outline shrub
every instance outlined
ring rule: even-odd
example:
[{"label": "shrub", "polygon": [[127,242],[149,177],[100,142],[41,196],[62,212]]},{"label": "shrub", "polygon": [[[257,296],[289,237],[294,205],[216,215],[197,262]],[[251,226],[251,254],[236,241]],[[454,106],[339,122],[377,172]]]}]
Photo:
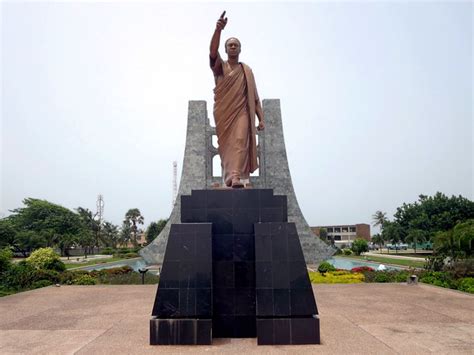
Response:
[{"label": "shrub", "polygon": [[107,247],[101,250],[101,254],[108,255],[112,255],[116,252],[115,251],[113,248]]},{"label": "shrub", "polygon": [[51,284],[55,284],[60,282],[61,278],[60,273],[54,270],[36,270],[34,278],[35,280],[39,281],[43,280],[44,281],[50,281]]},{"label": "shrub", "polygon": [[[122,285],[123,284],[142,284],[142,278],[140,273],[134,272],[122,274],[101,274],[99,277],[99,283],[104,284]],[[158,284],[159,280],[159,276],[153,274],[147,273],[145,276],[145,284]]]},{"label": "shrub", "polygon": [[360,255],[361,253],[369,251],[368,250],[368,242],[364,239],[357,239],[353,241],[351,249],[356,255]]},{"label": "shrub", "polygon": [[73,280],[72,283],[74,285],[93,285],[97,284],[97,279],[88,274],[84,274]]},{"label": "shrub", "polygon": [[450,273],[446,272],[426,272],[420,279],[421,282],[431,284],[442,287],[448,288],[457,289],[458,287],[459,280],[453,279],[452,275]]},{"label": "shrub", "polygon": [[8,248],[3,248],[5,249],[0,249],[0,274],[8,270],[11,266],[11,260],[13,256],[13,255],[12,251]]},{"label": "shrub", "polygon": [[35,281],[31,286],[32,289],[35,289],[50,286],[53,284],[50,280],[38,280],[40,281]]},{"label": "shrub", "polygon": [[60,259],[60,256],[54,252],[53,248],[40,248],[31,253],[31,254],[26,260],[37,269],[47,269],[59,271],[64,271],[66,268],[64,264]]},{"label": "shrub", "polygon": [[2,278],[2,285],[9,289],[18,290],[31,288],[35,288],[34,284],[39,281],[48,281],[50,284],[59,283],[61,279],[60,273],[54,270],[37,269],[32,265],[26,261],[22,261],[17,264],[12,264],[11,268],[6,272],[4,274]]},{"label": "shrub", "polygon": [[351,272],[358,272],[358,273],[370,271],[376,271],[372,268],[367,266],[363,266],[359,267],[355,267],[351,269]]},{"label": "shrub", "polygon": [[60,274],[60,281],[59,281],[61,284],[72,285],[74,280],[84,275],[89,274],[88,271],[82,270],[75,270],[70,271],[67,271]]},{"label": "shrub", "polygon": [[385,271],[363,271],[365,278],[365,282],[369,283],[376,282],[384,283],[387,282],[406,282],[409,276],[415,274],[417,275],[420,280],[424,273],[417,270],[387,270]]},{"label": "shrub", "polygon": [[3,286],[7,288],[13,289],[17,290],[27,288],[36,280],[35,275],[37,270],[30,264],[25,261],[22,261],[16,264],[12,264],[10,268],[4,275],[2,279]]},{"label": "shrub", "polygon": [[131,252],[127,253],[123,256],[126,258],[135,258],[139,256],[138,253],[134,252]]},{"label": "shrub", "polygon": [[375,272],[375,275],[374,282],[382,283],[391,282],[392,280],[391,275],[387,272],[381,271],[377,271],[379,272]]},{"label": "shrub", "polygon": [[123,265],[125,266],[118,267],[91,271],[90,273],[93,277],[114,275],[118,275],[127,274],[133,272],[133,268],[128,265]]},{"label": "shrub", "polygon": [[441,271],[444,267],[444,261],[445,257],[440,255],[433,255],[426,258],[426,260],[425,269],[435,271]]},{"label": "shrub", "polygon": [[318,271],[321,273],[325,273],[329,271],[335,271],[336,269],[333,265],[326,261],[323,261],[318,267]]},{"label": "shrub", "polygon": [[458,290],[471,293],[474,293],[474,278],[472,277],[467,277],[459,280],[458,289]]},{"label": "shrub", "polygon": [[15,290],[7,289],[0,286],[0,297],[2,297],[10,295],[15,293]]},{"label": "shrub", "polygon": [[342,250],[344,255],[348,256],[353,254],[351,249],[344,249]]},{"label": "shrub", "polygon": [[402,270],[404,271],[401,271],[394,273],[394,281],[397,282],[407,282],[408,279],[410,275],[414,274],[408,271]]},{"label": "shrub", "polygon": [[453,262],[443,267],[443,271],[449,272],[454,279],[469,277],[474,277],[474,258],[467,259],[461,259]]}]

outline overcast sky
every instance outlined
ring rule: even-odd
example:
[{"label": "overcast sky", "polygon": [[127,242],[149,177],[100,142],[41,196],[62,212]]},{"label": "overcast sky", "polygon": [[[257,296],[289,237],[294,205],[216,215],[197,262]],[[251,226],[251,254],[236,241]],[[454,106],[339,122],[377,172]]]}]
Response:
[{"label": "overcast sky", "polygon": [[402,203],[416,201],[419,194],[433,195],[437,191],[474,198],[473,115],[472,84],[473,6],[470,1],[426,2],[390,2],[222,3],[136,3],[126,2],[24,3],[2,2],[1,13],[1,214],[8,215],[8,210],[21,206],[25,197],[45,199],[72,209],[81,206],[95,211],[97,194],[104,194],[106,219],[120,225],[128,208],[139,208],[147,223],[170,215],[172,195],[172,162],[176,159],[180,173],[184,151],[188,100],[206,100],[212,122],[213,77],[208,65],[209,43],[217,18],[226,9],[229,21],[222,38],[237,36],[242,42],[241,60],[252,67],[261,98],[280,98],[281,102],[285,140],[292,177],[299,204],[310,225],[371,223],[371,215],[377,210],[387,211],[390,217]]}]

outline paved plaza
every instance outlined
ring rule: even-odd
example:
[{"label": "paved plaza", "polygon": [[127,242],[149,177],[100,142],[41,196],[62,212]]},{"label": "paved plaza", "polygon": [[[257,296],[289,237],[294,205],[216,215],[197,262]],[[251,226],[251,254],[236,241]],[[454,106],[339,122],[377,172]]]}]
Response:
[{"label": "paved plaza", "polygon": [[257,346],[256,339],[215,339],[212,346],[149,346],[149,319],[157,286],[149,285],[99,286],[75,286],[49,287],[0,298],[0,354],[36,353],[41,354],[115,354],[199,353],[282,354],[286,353],[305,354],[392,354],[457,353],[472,354],[474,347],[474,296],[446,289],[425,285],[409,286],[405,284],[355,284],[351,285],[313,285],[321,319],[321,345],[283,346]]}]

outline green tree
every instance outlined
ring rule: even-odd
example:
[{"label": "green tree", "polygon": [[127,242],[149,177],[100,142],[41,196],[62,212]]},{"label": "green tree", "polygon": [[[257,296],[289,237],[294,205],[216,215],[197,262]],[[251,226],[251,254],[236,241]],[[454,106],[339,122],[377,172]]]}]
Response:
[{"label": "green tree", "polygon": [[168,219],[160,219],[159,221],[155,222],[151,222],[146,231],[146,239],[148,244],[150,244],[161,232],[166,225],[168,221]]},{"label": "green tree", "polygon": [[15,251],[21,252],[25,258],[31,251],[40,248],[47,247],[47,243],[43,236],[41,232],[32,231],[30,230],[20,230],[16,235],[16,242],[15,247],[16,245]]},{"label": "green tree", "polygon": [[414,247],[414,251],[416,255],[416,251],[417,243],[425,242],[426,238],[426,234],[424,230],[418,229],[410,229],[405,239],[405,242],[409,243],[413,243]]},{"label": "green tree", "polygon": [[86,226],[93,238],[93,243],[90,243],[90,237],[86,238],[88,242],[90,253],[93,253],[95,247],[100,247],[100,221],[96,220],[96,216],[93,212],[86,208],[78,207],[76,210],[80,217],[83,222]]},{"label": "green tree", "polygon": [[[396,245],[401,241],[401,228],[399,224],[395,222],[392,222],[389,221],[385,222],[384,227],[382,231],[382,235],[383,239],[389,243],[396,246],[395,247],[396,253],[398,252],[397,249]],[[389,254],[389,247],[387,244],[387,251]]]},{"label": "green tree", "polygon": [[470,219],[474,219],[474,202],[471,201],[461,196],[453,196],[449,197],[439,192],[432,196],[420,195],[418,200],[413,203],[405,203],[399,207],[394,215],[394,221],[397,222],[401,229],[401,239],[404,240],[411,229],[419,229],[424,231],[426,239],[430,240],[439,232],[447,231],[453,228],[460,222],[464,222]]},{"label": "green tree", "polygon": [[434,239],[434,254],[441,257],[449,257],[453,262],[460,258],[465,258],[472,257],[473,253],[473,250],[472,246],[474,238],[474,218],[463,223],[458,223],[453,229],[443,232],[438,232]]},{"label": "green tree", "polygon": [[96,241],[94,236],[92,232],[88,229],[86,229],[78,236],[77,241],[78,245],[82,247],[84,252],[84,258],[88,259],[87,258],[93,251],[95,244]]},{"label": "green tree", "polygon": [[13,254],[11,250],[7,247],[6,248],[0,249],[0,275],[5,272],[9,270],[11,265],[11,260],[13,256]]},{"label": "green tree", "polygon": [[372,214],[373,226],[375,227],[379,226],[381,231],[382,231],[386,222],[388,222],[388,220],[386,217],[386,212],[383,212],[379,210],[378,211],[377,210],[373,216]]},{"label": "green tree", "polygon": [[372,236],[372,242],[377,245],[378,245],[381,250],[384,244],[384,240],[381,234],[379,233]]},{"label": "green tree", "polygon": [[454,236],[458,241],[459,248],[464,257],[472,257],[474,251],[473,247],[474,241],[474,219],[470,219],[462,223],[458,223],[454,228]]},{"label": "green tree", "polygon": [[328,241],[328,233],[326,228],[323,227],[319,229],[319,235],[320,239],[324,241],[325,243],[330,244],[334,244],[334,242],[333,240],[329,242]]},{"label": "green tree", "polygon": [[61,251],[61,255],[67,256],[67,257],[69,261],[70,255],[69,250],[74,246],[78,244],[79,244],[80,238],[78,235],[72,234],[64,234],[60,239],[58,245]]},{"label": "green tree", "polygon": [[139,224],[143,225],[144,223],[144,218],[141,214],[140,210],[138,208],[134,208],[128,210],[125,216],[125,218],[124,222],[126,221],[130,227],[131,236],[131,240],[134,246],[136,247],[138,243],[137,242],[138,226]]},{"label": "green tree", "polygon": [[102,232],[104,244],[108,247],[112,247],[115,248],[119,242],[119,231],[118,226],[117,226],[110,222],[106,221],[105,221],[103,225]]},{"label": "green tree", "polygon": [[17,233],[10,219],[6,218],[2,218],[4,219],[0,219],[0,248],[8,247],[12,247],[15,248],[16,240],[16,235]]},{"label": "green tree", "polygon": [[127,245],[132,239],[131,225],[129,221],[125,220],[124,220],[121,228],[119,237],[120,243],[123,246]]},{"label": "green tree", "polygon": [[356,255],[360,255],[361,253],[369,251],[368,250],[368,243],[365,239],[359,238],[357,238],[357,239],[353,241],[351,249]]},{"label": "green tree", "polygon": [[11,238],[12,234],[7,226],[7,233],[10,237],[10,245],[14,251],[23,253],[25,256],[34,249],[47,246],[52,247],[59,247],[61,240],[69,235],[77,236],[83,232],[85,227],[78,215],[66,208],[56,204],[43,200],[28,198],[23,201],[24,207],[18,208],[12,211],[13,214],[8,217],[8,221],[15,231],[15,235],[13,239]]}]

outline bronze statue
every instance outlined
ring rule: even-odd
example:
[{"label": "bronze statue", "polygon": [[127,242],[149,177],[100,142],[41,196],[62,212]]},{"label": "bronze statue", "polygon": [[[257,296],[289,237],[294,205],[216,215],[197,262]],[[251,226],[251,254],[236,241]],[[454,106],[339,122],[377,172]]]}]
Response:
[{"label": "bronze statue", "polygon": [[255,114],[259,120],[258,130],[263,130],[265,126],[263,112],[252,71],[246,64],[239,62],[239,55],[241,51],[240,41],[236,38],[229,38],[225,43],[225,51],[228,57],[227,61],[223,61],[218,51],[221,32],[228,22],[224,11],[217,22],[215,31],[212,37],[210,45],[210,66],[213,72],[216,86],[214,90],[214,115],[216,126],[216,132],[218,140],[218,151],[221,158],[222,172],[226,186],[234,188],[244,187],[243,181],[248,180],[250,174],[258,168],[256,146]]}]

